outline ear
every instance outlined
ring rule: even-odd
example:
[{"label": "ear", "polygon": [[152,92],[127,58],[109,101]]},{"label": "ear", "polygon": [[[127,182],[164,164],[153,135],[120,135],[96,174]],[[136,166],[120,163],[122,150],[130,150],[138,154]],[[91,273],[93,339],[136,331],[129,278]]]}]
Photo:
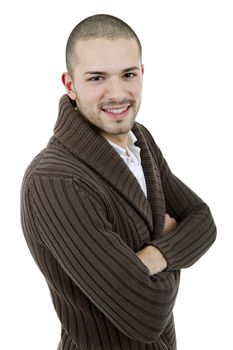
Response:
[{"label": "ear", "polygon": [[144,64],[141,64],[141,69],[143,75],[144,73]]},{"label": "ear", "polygon": [[74,88],[72,79],[69,73],[65,72],[62,75],[62,81],[66,89],[67,93],[72,100],[76,100],[77,96],[76,95],[75,89]]}]

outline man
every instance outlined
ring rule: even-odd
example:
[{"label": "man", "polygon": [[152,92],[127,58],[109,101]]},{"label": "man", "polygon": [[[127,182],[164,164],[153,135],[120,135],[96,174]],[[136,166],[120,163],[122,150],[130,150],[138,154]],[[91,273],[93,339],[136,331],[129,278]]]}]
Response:
[{"label": "man", "polygon": [[173,317],[173,309],[177,294],[181,269],[191,266],[203,255],[215,240],[216,228],[208,206],[194,193],[172,174],[161,152],[147,129],[135,121],[141,102],[143,67],[141,60],[141,46],[138,38],[131,28],[119,19],[108,15],[96,15],[86,19],[76,26],[69,37],[66,50],[67,70],[61,77],[67,92],[60,100],[59,114],[53,136],[46,147],[32,162],[26,172],[22,187],[21,209],[23,230],[32,255],[45,277],[49,287],[55,309],[61,322],[62,329],[59,350],[129,350],[133,349],[176,350],[176,341]]}]

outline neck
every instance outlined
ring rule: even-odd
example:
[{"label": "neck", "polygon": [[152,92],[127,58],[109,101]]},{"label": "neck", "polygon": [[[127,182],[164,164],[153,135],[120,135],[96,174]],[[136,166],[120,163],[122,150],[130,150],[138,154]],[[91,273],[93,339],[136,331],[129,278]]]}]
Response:
[{"label": "neck", "polygon": [[119,135],[105,135],[103,132],[102,136],[109,141],[113,143],[126,150],[127,149],[128,141],[128,132],[127,134]]}]

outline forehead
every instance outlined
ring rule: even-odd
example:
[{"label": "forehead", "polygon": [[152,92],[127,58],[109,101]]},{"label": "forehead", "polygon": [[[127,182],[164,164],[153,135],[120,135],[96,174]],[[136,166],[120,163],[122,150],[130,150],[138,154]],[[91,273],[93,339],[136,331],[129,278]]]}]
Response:
[{"label": "forehead", "polygon": [[76,43],[75,50],[78,62],[77,69],[99,70],[103,70],[124,69],[131,66],[140,65],[140,57],[138,45],[135,39],[117,39],[115,40],[101,39],[97,39],[81,40]]}]

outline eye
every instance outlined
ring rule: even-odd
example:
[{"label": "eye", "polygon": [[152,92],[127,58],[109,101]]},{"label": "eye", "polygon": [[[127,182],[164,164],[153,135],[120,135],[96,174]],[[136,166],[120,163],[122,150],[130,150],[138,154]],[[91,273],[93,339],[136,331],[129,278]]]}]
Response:
[{"label": "eye", "polygon": [[131,79],[135,77],[136,77],[136,73],[129,72],[127,73],[126,73],[122,76],[126,79]]},{"label": "eye", "polygon": [[103,77],[101,76],[94,76],[90,78],[89,77],[88,81],[92,81],[97,82],[103,80]]}]

